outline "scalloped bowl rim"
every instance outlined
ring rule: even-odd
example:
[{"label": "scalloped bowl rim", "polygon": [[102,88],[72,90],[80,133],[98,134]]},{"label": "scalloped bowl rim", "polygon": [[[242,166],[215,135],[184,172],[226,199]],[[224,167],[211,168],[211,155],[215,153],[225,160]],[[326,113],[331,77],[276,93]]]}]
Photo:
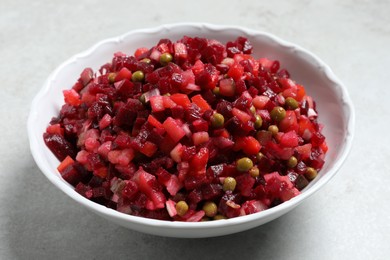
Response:
[{"label": "scalloped bowl rim", "polygon": [[[225,228],[229,226],[236,226],[250,222],[258,222],[262,219],[268,219],[259,225],[270,221],[292,209],[321,188],[336,174],[344,162],[351,148],[354,134],[355,118],[355,114],[353,106],[345,86],[334,74],[328,65],[327,65],[313,53],[295,44],[283,40],[278,37],[266,32],[258,31],[239,26],[223,25],[216,25],[204,23],[177,23],[175,24],[166,24],[157,27],[133,30],[119,36],[103,40],[97,43],[85,51],[75,55],[61,64],[48,78],[43,86],[33,100],[27,126],[31,152],[38,166],[45,176],[56,186],[74,200],[102,216],[111,219],[120,224],[123,221],[156,228],[184,230],[203,229],[201,230]],[[39,116],[35,109],[50,89],[50,84],[65,67],[69,66],[78,59],[86,57],[93,54],[99,47],[108,43],[122,41],[132,35],[137,34],[151,34],[160,32],[164,30],[171,30],[179,27],[192,27],[198,29],[215,31],[228,30],[237,30],[247,35],[254,35],[268,38],[281,47],[286,48],[293,48],[298,54],[314,63],[323,70],[329,80],[334,83],[334,87],[341,90],[343,106],[347,113],[346,139],[338,160],[334,164],[319,181],[303,192],[298,196],[277,206],[258,213],[220,221],[198,222],[194,223],[190,222],[176,222],[151,219],[124,214],[96,203],[87,199],[79,194],[69,185],[55,175],[42,157],[40,151],[41,147],[34,129],[34,122]],[[147,233],[167,236],[182,237],[208,237],[215,235],[189,234],[178,235],[177,233],[169,234],[156,230],[156,232],[152,231],[144,231]],[[234,233],[242,230],[240,228],[236,231],[220,231],[217,235],[221,235]],[[144,228],[135,228],[140,232]]]}]

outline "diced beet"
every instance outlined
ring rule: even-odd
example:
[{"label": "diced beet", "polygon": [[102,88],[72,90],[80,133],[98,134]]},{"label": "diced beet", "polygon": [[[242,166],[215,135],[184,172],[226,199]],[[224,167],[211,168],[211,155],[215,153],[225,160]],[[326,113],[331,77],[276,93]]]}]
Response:
[{"label": "diced beet", "polygon": [[81,182],[82,176],[76,167],[72,164],[68,166],[61,171],[60,172],[63,179],[72,185],[76,185],[77,183]]},{"label": "diced beet", "polygon": [[234,116],[235,117],[230,118],[225,124],[225,127],[231,134],[239,136],[243,136],[246,135],[246,131],[242,131],[243,126],[238,118]]},{"label": "diced beet", "polygon": [[300,193],[294,186],[291,182],[288,176],[281,176],[276,172],[272,172],[274,173],[266,174],[264,177],[267,184],[267,189],[274,197],[283,200],[281,201],[286,201],[299,194]]},{"label": "diced beet", "polygon": [[213,139],[214,144],[219,148],[221,149],[225,149],[232,148],[234,146],[234,142],[228,138],[222,137],[217,137]]},{"label": "diced beet", "polygon": [[184,83],[183,75],[178,73],[172,73],[172,74],[169,80],[170,85],[174,87],[176,89],[180,89]]},{"label": "diced beet", "polygon": [[[272,156],[283,160],[287,160],[293,155],[293,151],[294,152],[292,148],[283,148],[279,145],[271,141],[265,145],[266,150],[270,153],[268,154],[272,155]],[[297,146],[296,150],[298,148]]]},{"label": "diced beet", "polygon": [[83,70],[80,76],[80,80],[83,85],[85,86],[92,80],[93,76],[93,72],[91,68],[87,68]]},{"label": "diced beet", "polygon": [[313,150],[310,155],[309,160],[308,160],[311,166],[312,167],[316,169],[321,169],[323,167],[324,163],[324,161],[322,157],[322,151],[318,149],[313,149]]},{"label": "diced beet", "polygon": [[262,202],[258,200],[248,200],[250,201],[246,201],[242,206],[243,213],[245,213],[244,215],[252,214],[263,211],[264,210],[268,209],[268,206],[266,205]]},{"label": "diced beet", "polygon": [[77,192],[83,196],[89,199],[91,199],[93,195],[93,193],[91,187],[80,182],[76,185],[75,190]]},{"label": "diced beet", "polygon": [[[120,99],[121,100],[125,101],[129,98],[131,98],[133,93],[134,87],[134,85],[129,79],[125,78],[115,83],[116,93]],[[127,68],[122,68],[125,69]]]},{"label": "diced beet", "polygon": [[318,147],[325,141],[325,137],[319,132],[315,132],[312,136],[311,141],[311,145],[312,143],[313,147]]},{"label": "diced beet", "polygon": [[106,189],[102,187],[96,187],[92,189],[93,196],[94,198],[105,197],[107,196],[106,191]]},{"label": "diced beet", "polygon": [[202,192],[200,190],[194,189],[187,195],[187,198],[190,204],[190,208],[191,206],[191,204],[195,206],[195,208],[197,204],[201,201],[202,201],[203,197],[202,199]]},{"label": "diced beet", "polygon": [[216,85],[218,81],[219,73],[219,72],[216,68],[216,67],[211,64],[206,64],[203,71],[201,72],[199,76],[195,75],[196,77],[196,84],[200,86],[203,89],[213,89]]},{"label": "diced beet", "polygon": [[113,121],[114,125],[124,127],[132,127],[137,117],[137,113],[139,110],[143,110],[143,108],[142,104],[139,100],[133,99],[128,99],[126,104],[124,106],[120,107]]},{"label": "diced beet", "polygon": [[249,108],[251,107],[253,98],[251,96],[248,91],[244,91],[240,97],[235,100],[233,104],[235,108],[239,109],[240,110],[245,111]]},{"label": "diced beet", "polygon": [[175,60],[179,62],[181,62],[187,59],[188,54],[186,45],[184,43],[178,42],[179,43],[174,43],[174,52]]},{"label": "diced beet", "polygon": [[200,108],[199,107],[195,105],[191,105],[190,107],[187,107],[186,111],[185,109],[184,119],[189,122],[192,122],[201,118]]},{"label": "diced beet", "polygon": [[290,131],[285,133],[281,136],[280,143],[283,147],[294,147],[298,146],[298,136],[295,131]]},{"label": "diced beet", "polygon": [[218,211],[229,218],[233,218],[239,216],[240,214],[240,208],[241,208],[239,204],[236,204],[237,198],[238,200],[237,195],[233,194],[229,191],[227,191],[222,197],[218,206]]},{"label": "diced beet", "polygon": [[225,118],[229,118],[232,117],[232,111],[233,107],[231,103],[225,100],[223,100],[217,104],[216,109],[218,113],[222,114]]},{"label": "diced beet", "polygon": [[138,186],[140,191],[147,195],[146,196],[152,200],[155,207],[158,208],[164,208],[165,201],[166,201],[165,197],[161,192],[154,189],[154,182],[156,182],[156,180],[155,176],[149,173],[148,173],[141,168],[135,173],[135,175],[133,179]]},{"label": "diced beet", "polygon": [[90,166],[91,164],[92,169],[95,170],[105,166],[105,163],[103,159],[99,154],[95,153],[90,153],[87,157],[87,159]]},{"label": "diced beet", "polygon": [[236,189],[244,196],[250,196],[252,187],[255,183],[255,179],[248,174],[244,174],[236,177],[237,184]]},{"label": "diced beet", "polygon": [[137,193],[139,189],[138,190],[138,185],[133,181],[129,180],[125,180],[124,182],[125,184],[123,188],[122,189],[121,194],[124,198],[131,199],[133,198],[136,193]]},{"label": "diced beet", "polygon": [[272,133],[269,131],[261,130],[257,132],[256,136],[257,140],[261,143],[260,144],[264,146],[265,145],[270,141],[272,140]]},{"label": "diced beet", "polygon": [[227,53],[228,57],[234,57],[235,54],[241,53],[241,51],[237,45],[237,43],[233,42],[228,42],[226,45]]},{"label": "diced beet", "polygon": [[238,37],[236,41],[235,41],[237,44],[239,49],[245,54],[251,54],[252,52],[253,47],[252,45],[247,38],[243,37]]},{"label": "diced beet", "polygon": [[208,131],[208,122],[206,120],[202,119],[198,119],[194,121],[193,120],[192,124],[194,131],[195,132]]},{"label": "diced beet", "polygon": [[75,150],[72,144],[67,141],[63,136],[56,134],[52,134],[44,133],[44,135],[43,135],[45,143],[53,153],[61,162],[63,160],[68,156],[72,157],[70,158],[75,158],[76,154]]},{"label": "diced beet", "polygon": [[247,91],[247,87],[245,83],[245,80],[241,78],[241,79],[236,80],[235,82],[236,90],[236,94],[239,95],[240,95],[246,91]]},{"label": "diced beet", "polygon": [[121,149],[127,148],[131,148],[131,140],[130,136],[129,136],[125,134],[119,134],[114,140],[112,143],[112,149],[120,148]]},{"label": "diced beet", "polygon": [[213,200],[221,196],[223,192],[222,187],[220,184],[206,184],[201,187],[202,197],[203,199],[208,200]]}]

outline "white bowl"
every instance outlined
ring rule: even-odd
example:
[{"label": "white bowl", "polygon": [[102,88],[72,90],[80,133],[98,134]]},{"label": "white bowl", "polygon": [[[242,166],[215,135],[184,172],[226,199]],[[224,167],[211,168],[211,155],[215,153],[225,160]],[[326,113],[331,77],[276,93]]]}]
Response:
[{"label": "white bowl", "polygon": [[[131,229],[151,234],[174,237],[208,237],[224,235],[246,230],[266,223],[288,212],[326,184],[337,172],[346,158],[352,143],[354,127],[354,110],[345,87],[328,66],[312,53],[294,44],[285,41],[270,34],[234,26],[220,26],[208,24],[194,24],[172,24],[150,29],[135,30],[118,37],[105,40],[100,42],[84,52],[76,55],[63,63],[52,73],[33,101],[28,121],[28,132],[32,154],[38,166],[49,180],[74,200],[101,216],[118,224]],[[307,186],[299,196],[270,209],[254,214],[226,220],[195,223],[162,221],[127,215],[90,201],[74,191],[73,187],[63,180],[56,169],[59,162],[44,143],[42,136],[51,118],[57,115],[63,102],[62,90],[70,88],[77,79],[81,71],[86,67],[92,67],[95,71],[103,64],[111,60],[113,53],[119,51],[132,54],[137,47],[150,47],[154,45],[162,38],[168,38],[172,40],[180,39],[183,35],[211,38],[224,42],[243,36],[248,38],[254,46],[254,57],[266,57],[279,60],[284,68],[288,69],[294,80],[304,85],[307,91],[316,101],[319,114],[319,121],[325,125],[323,133],[326,137],[329,148],[325,164],[318,177]]]}]

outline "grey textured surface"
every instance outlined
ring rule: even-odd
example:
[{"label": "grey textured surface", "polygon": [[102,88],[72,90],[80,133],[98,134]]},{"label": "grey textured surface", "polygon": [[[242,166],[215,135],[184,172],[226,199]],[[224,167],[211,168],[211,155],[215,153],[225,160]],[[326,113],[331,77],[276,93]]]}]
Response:
[{"label": "grey textured surface", "polygon": [[[99,1],[95,0],[45,1],[0,0],[0,88],[1,92],[0,113],[1,130],[0,149],[0,259],[50,259],[56,258],[87,259],[121,258],[142,259],[206,259],[387,259],[390,255],[390,153],[388,100],[390,96],[390,89],[387,83],[390,60],[388,49],[390,45],[390,1],[295,1],[217,1],[199,0],[195,2],[173,1]],[[355,140],[351,154],[340,171],[327,186],[290,213],[272,222],[249,231],[228,236],[205,239],[177,239],[156,237],[123,229],[89,212],[58,191],[39,171],[30,154],[26,129],[26,123],[31,100],[52,70],[67,58],[86,49],[98,41],[133,29],[183,21],[239,25],[272,33],[309,49],[329,64],[348,88],[356,108],[357,122]]]}]

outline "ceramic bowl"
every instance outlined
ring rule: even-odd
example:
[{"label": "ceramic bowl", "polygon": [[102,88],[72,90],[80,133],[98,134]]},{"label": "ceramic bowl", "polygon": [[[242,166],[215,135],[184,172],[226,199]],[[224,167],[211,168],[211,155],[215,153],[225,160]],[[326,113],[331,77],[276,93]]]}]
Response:
[{"label": "ceramic bowl", "polygon": [[[28,121],[28,132],[32,154],[38,166],[47,178],[57,187],[74,200],[100,216],[125,227],[142,232],[157,235],[175,237],[208,237],[224,235],[246,230],[266,223],[290,211],[326,184],[339,170],[346,158],[352,143],[354,127],[354,111],[346,88],[327,65],[311,52],[268,33],[256,31],[236,26],[223,26],[207,24],[194,24],[176,24],[164,25],[156,28],[135,30],[114,38],[103,40],[84,52],[76,55],[63,63],[51,74],[42,88],[33,100]],[[59,162],[45,145],[42,136],[51,118],[57,115],[63,102],[62,90],[70,88],[78,78],[82,70],[86,67],[90,67],[96,70],[103,64],[111,60],[113,53],[120,51],[127,53],[133,53],[137,47],[150,47],[154,45],[162,38],[168,38],[172,40],[179,40],[183,35],[213,38],[224,43],[240,36],[248,37],[254,47],[253,56],[280,60],[283,67],[289,71],[293,79],[305,86],[306,90],[316,101],[320,122],[325,126],[323,132],[326,137],[329,148],[326,158],[326,162],[318,177],[305,188],[300,195],[273,208],[254,214],[226,220],[193,223],[162,221],[127,215],[105,207],[89,200],[74,191],[73,187],[63,180],[56,169]]]}]

